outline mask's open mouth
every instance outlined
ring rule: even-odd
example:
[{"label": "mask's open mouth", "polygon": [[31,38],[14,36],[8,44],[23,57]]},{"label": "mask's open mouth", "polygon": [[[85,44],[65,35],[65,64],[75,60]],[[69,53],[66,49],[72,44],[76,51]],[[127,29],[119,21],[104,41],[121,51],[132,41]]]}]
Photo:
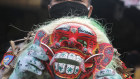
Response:
[{"label": "mask's open mouth", "polygon": [[85,72],[84,59],[78,55],[75,54],[70,52],[60,52],[56,54],[55,54],[51,61],[50,60],[50,65],[53,65],[55,70],[56,71],[62,74],[65,74],[63,73],[68,74],[76,74],[82,70],[84,72]]}]

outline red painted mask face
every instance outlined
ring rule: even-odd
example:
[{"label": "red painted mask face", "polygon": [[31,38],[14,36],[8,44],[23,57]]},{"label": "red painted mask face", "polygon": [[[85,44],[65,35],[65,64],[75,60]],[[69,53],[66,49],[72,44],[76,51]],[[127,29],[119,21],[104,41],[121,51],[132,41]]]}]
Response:
[{"label": "red painted mask face", "polygon": [[[93,72],[95,68],[95,63],[92,57],[93,57],[93,55],[98,53],[99,47],[98,43],[97,42],[97,37],[95,33],[92,29],[87,26],[82,24],[74,23],[70,22],[72,23],[65,23],[58,26],[55,29],[51,35],[46,35],[45,32],[41,31],[37,33],[35,39],[34,43],[38,44],[39,45],[46,51],[48,56],[49,56],[50,61],[49,65],[50,63],[51,68],[53,68],[52,74],[53,72],[55,76],[55,77],[60,78],[73,78],[82,79],[87,78],[92,75]],[[37,42],[40,41],[42,42]]]},{"label": "red painted mask face", "polygon": [[54,49],[57,49],[62,47],[66,47],[67,49],[71,48],[69,49],[76,49],[82,52],[83,53],[79,53],[84,56],[84,59],[86,59],[85,55],[86,57],[86,55],[90,55],[95,54],[95,49],[96,49],[98,45],[97,42],[97,38],[95,32],[89,28],[85,25],[74,23],[64,23],[66,24],[59,25],[53,33],[51,37],[52,41],[52,43],[53,43],[51,47]]},{"label": "red painted mask face", "polygon": [[53,33],[51,37],[53,43],[51,47],[55,52],[55,60],[56,60],[53,65],[54,69],[54,71],[58,77],[72,78],[76,78],[81,74],[85,72],[89,69],[93,68],[94,65],[93,62],[89,63],[85,63],[85,60],[91,56],[91,55],[95,54],[95,49],[97,52],[98,48],[97,39],[95,32],[89,28],[85,25],[74,23],[64,23],[66,24],[59,25]]}]

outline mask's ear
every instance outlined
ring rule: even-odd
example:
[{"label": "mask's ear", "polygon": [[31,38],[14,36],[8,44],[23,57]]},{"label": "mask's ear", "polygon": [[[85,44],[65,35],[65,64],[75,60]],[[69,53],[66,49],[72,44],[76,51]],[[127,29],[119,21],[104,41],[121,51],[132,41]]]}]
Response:
[{"label": "mask's ear", "polygon": [[101,70],[105,68],[111,61],[113,57],[114,51],[114,49],[112,45],[108,43],[103,43],[99,45],[99,55],[101,53],[104,55],[102,56],[98,56],[96,60],[95,59],[96,63],[95,61],[96,65],[97,70]]},{"label": "mask's ear", "polygon": [[93,79],[95,79],[95,74],[99,71],[103,69],[105,69],[105,68],[111,61],[113,57],[114,53],[114,49],[112,45],[108,43],[101,43],[103,44],[99,44],[99,54],[102,53],[103,55],[104,56],[100,56],[96,57],[95,62],[96,66],[95,70],[93,74]]},{"label": "mask's ear", "polygon": [[90,5],[89,8],[88,18],[90,18],[90,17],[92,13],[93,7],[94,6]]},{"label": "mask's ear", "polygon": [[43,39],[47,34],[42,30],[41,30],[37,32],[35,37],[33,43],[39,46],[41,46],[41,39]]},{"label": "mask's ear", "polygon": [[42,47],[44,51],[48,53],[48,57],[49,55],[52,56],[55,54],[53,52],[48,45],[50,44],[50,36],[46,34],[47,33],[42,30],[41,30],[37,32],[35,37],[33,43],[41,47],[41,49]]}]

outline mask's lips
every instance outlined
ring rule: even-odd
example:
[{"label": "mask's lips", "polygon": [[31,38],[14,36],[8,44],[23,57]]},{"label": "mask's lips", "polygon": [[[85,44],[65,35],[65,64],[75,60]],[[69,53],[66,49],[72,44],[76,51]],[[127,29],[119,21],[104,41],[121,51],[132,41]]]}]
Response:
[{"label": "mask's lips", "polygon": [[[72,68],[73,65],[74,67],[73,76],[76,76],[74,77],[79,76],[77,75],[81,73],[82,70],[82,72],[86,72],[85,68],[86,70],[84,60],[86,59],[86,55],[83,54],[82,51],[78,50],[79,49],[64,47],[62,47],[58,49],[53,49],[54,52],[55,50],[55,55],[53,57],[50,62],[50,65],[55,65],[55,63],[61,63],[59,64],[63,63],[66,64],[66,72],[65,70],[66,74],[69,74],[68,71],[70,68],[70,64]],[[78,67],[79,68],[78,71],[74,71],[77,70]],[[60,76],[60,74],[58,73],[59,74],[55,73]],[[62,72],[60,71],[59,71],[60,73]],[[59,68],[59,65],[58,66]]]},{"label": "mask's lips", "polygon": [[[81,72],[81,70],[84,74],[86,71],[85,69],[88,68],[87,65],[91,68],[93,65],[94,67],[93,61],[90,60],[94,60],[92,59],[95,57],[99,55],[94,55],[88,54],[88,55],[84,53],[80,50],[75,48],[62,47],[57,49],[51,49],[50,47],[43,43],[40,43],[43,45],[48,48],[48,49],[53,56],[50,60],[50,65],[54,65],[53,66],[54,71],[58,77],[59,76],[66,78],[77,78],[78,76]],[[90,62],[90,63],[89,65],[89,60]],[[85,67],[86,65],[86,68]]]}]

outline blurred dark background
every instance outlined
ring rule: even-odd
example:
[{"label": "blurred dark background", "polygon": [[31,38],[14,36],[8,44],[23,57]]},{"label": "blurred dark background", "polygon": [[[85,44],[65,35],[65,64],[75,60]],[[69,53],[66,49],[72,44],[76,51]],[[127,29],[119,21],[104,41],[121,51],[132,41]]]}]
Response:
[{"label": "blurred dark background", "polygon": [[[140,65],[140,19],[139,21],[140,15],[140,10],[135,7],[131,6],[133,7],[128,8],[124,6],[124,3],[118,0],[94,0],[92,3],[93,7],[94,7],[92,15],[92,17],[96,19],[103,24],[103,25],[107,30],[108,35],[112,42],[114,47],[118,49],[118,51],[122,54],[120,57],[126,64],[129,67],[134,67]],[[2,59],[3,55],[6,51],[10,45],[8,41],[13,40],[20,39],[27,35],[27,32],[23,32],[16,29],[10,26],[11,25],[13,25],[25,31],[29,31],[34,29],[36,25],[45,21],[49,20],[47,8],[48,0],[2,0],[0,2],[0,54],[0,59]]]}]

